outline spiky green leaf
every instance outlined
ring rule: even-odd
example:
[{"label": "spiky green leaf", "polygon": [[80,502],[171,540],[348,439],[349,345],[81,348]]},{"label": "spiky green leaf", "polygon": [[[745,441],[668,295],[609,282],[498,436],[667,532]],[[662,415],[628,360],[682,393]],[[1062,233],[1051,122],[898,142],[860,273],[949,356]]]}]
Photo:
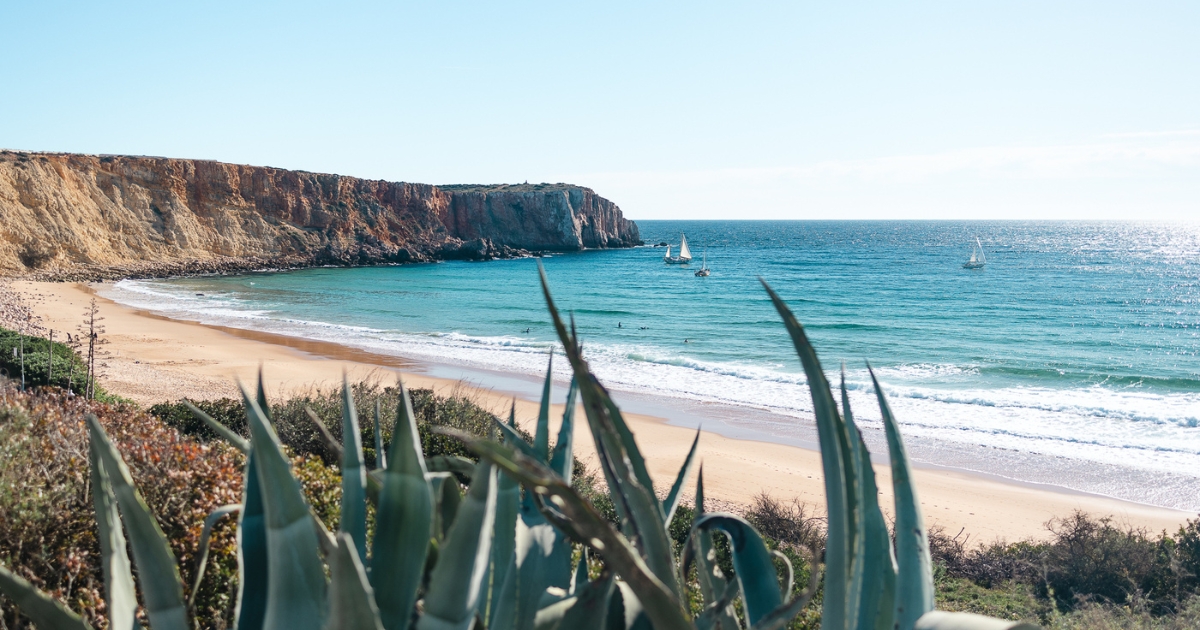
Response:
[{"label": "spiky green leaf", "polygon": [[192,588],[188,600],[188,609],[194,613],[194,603],[205,575],[211,534],[216,523],[227,515],[239,512],[242,508],[241,504],[232,504],[219,507],[213,511],[205,518],[199,542],[197,557],[197,564]]},{"label": "spiky green leaf", "polygon": [[550,460],[550,467],[569,484],[572,482],[574,421],[575,410],[577,403],[578,386],[576,380],[572,378],[569,387],[564,408],[563,418],[555,445]]},{"label": "spiky green leaf", "polygon": [[376,400],[373,426],[376,462],[376,469],[386,469],[386,453],[383,444],[382,430],[381,425],[382,421],[380,400]]},{"label": "spiky green leaf", "polygon": [[224,439],[244,453],[248,453],[250,449],[250,442],[227,427],[197,407],[185,398],[183,402],[195,417],[207,424],[211,429]]},{"label": "spiky green leaf", "polygon": [[427,558],[433,515],[432,491],[426,477],[426,471],[410,397],[401,382],[401,392],[391,444],[376,516],[376,533],[373,540],[371,581],[376,593],[376,600],[386,630],[405,630],[408,626]]},{"label": "spiky green leaf", "polygon": [[331,579],[329,595],[330,601],[330,614],[324,630],[384,630],[375,601],[374,593],[369,583],[357,549],[357,544],[347,532],[341,531],[337,537],[337,545],[329,560]]},{"label": "spiky green leaf", "polygon": [[[251,442],[259,480],[266,527],[268,570],[268,593],[262,627],[266,630],[297,630],[322,628],[326,615],[326,585],[324,569],[320,555],[320,545],[310,510],[274,430],[256,398],[242,386],[243,401],[251,434]],[[263,396],[260,378],[259,399]]]},{"label": "spiky green leaf", "polygon": [[878,500],[876,478],[869,454],[854,420],[845,383],[844,368],[841,383],[841,392],[843,415],[847,428],[857,484],[855,490],[858,509],[853,512],[860,518],[852,571],[850,608],[852,628],[893,628],[895,571],[890,537]]},{"label": "spiky green leaf", "polygon": [[341,512],[339,522],[339,531],[349,534],[354,543],[361,562],[365,563],[367,546],[366,535],[366,487],[367,483],[359,423],[348,378],[344,375],[342,403],[342,416],[343,420],[342,433],[343,438],[341,463],[342,487]]},{"label": "spiky green leaf", "polygon": [[[574,531],[573,537],[587,541],[623,579],[634,586],[647,604],[648,614],[660,630],[682,630],[690,628],[679,601],[663,582],[656,577],[628,540],[619,533],[585,500],[553,473],[547,466],[509,446],[488,441],[461,432],[445,429],[440,431],[453,436],[465,443],[469,449],[514,477],[558,508],[565,517],[565,524]],[[495,622],[492,627],[498,630],[509,626],[501,625],[506,618],[502,613],[514,589],[509,588],[516,578],[510,576],[506,581],[505,591],[510,596],[502,595]],[[531,542],[539,538],[552,536],[554,532],[527,532],[518,538],[518,548],[526,546],[526,556]],[[554,549],[543,545],[541,549]]]},{"label": "spiky green leaf", "polygon": [[868,366],[883,419],[891,461],[893,488],[895,503],[896,556],[897,566],[895,610],[895,622],[902,628],[911,627],[922,615],[934,609],[934,588],[927,533],[920,506],[912,480],[912,472],[904,443],[889,405],[874,372]]},{"label": "spiky green leaf", "polygon": [[669,526],[677,508],[682,494],[682,490],[693,463],[701,433],[698,427],[695,437],[687,455],[678,473],[675,481],[663,504],[663,509],[665,516],[664,522]]},{"label": "spiky green leaf", "polygon": [[103,569],[109,624],[111,628],[131,629],[136,627],[136,610],[138,605],[131,566],[116,500],[108,474],[102,463],[95,443],[89,443],[92,464],[90,468],[91,486],[101,548],[101,561]]},{"label": "spiky green leaf", "polygon": [[129,470],[93,414],[87,418],[93,451],[99,458],[93,465],[102,465],[112,487],[128,536],[139,575],[147,613],[152,630],[188,630],[187,612],[183,597],[181,580],[175,558],[166,538],[142,497],[134,486]]},{"label": "spiky green leaf", "polygon": [[40,630],[91,630],[91,626],[78,615],[35,587],[26,580],[0,565],[0,592],[13,601],[23,614],[31,619]]},{"label": "spiky green leaf", "polygon": [[853,525],[848,517],[851,499],[849,481],[846,477],[847,464],[844,460],[844,426],[839,417],[831,390],[815,352],[802,327],[786,304],[764,280],[760,279],[784,323],[803,366],[812,398],[822,459],[826,496],[828,523],[825,559],[826,563],[822,618],[824,627],[841,628],[846,627],[847,611],[847,593],[852,547]]},{"label": "spiky green leaf", "polygon": [[782,601],[778,576],[770,553],[761,537],[747,521],[734,515],[715,513],[696,518],[693,529],[701,532],[719,530],[728,536],[736,577],[739,582],[745,606],[747,626],[751,626],[779,607]]},{"label": "spiky green leaf", "polygon": [[547,371],[543,387],[536,427],[534,443],[535,451],[544,463],[549,461],[549,412],[551,401],[552,378],[553,372],[553,351],[549,355]]},{"label": "spiky green leaf", "polygon": [[262,488],[258,473],[257,459],[252,450],[248,455],[245,468],[244,494],[243,503],[237,534],[238,542],[238,595],[235,610],[236,630],[261,630],[267,607],[269,573],[268,550],[265,515],[262,497]]},{"label": "spiky green leaf", "polygon": [[425,612],[418,624],[418,630],[466,630],[473,621],[483,587],[483,582],[490,559],[496,502],[496,470],[491,464],[481,461],[474,472],[469,490],[447,535],[431,575],[428,590],[424,599]]}]

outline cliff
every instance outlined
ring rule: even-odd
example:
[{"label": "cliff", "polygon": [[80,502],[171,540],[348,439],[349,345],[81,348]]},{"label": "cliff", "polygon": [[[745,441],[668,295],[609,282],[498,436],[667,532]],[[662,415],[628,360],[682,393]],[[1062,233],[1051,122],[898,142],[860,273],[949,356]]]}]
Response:
[{"label": "cliff", "polygon": [[620,208],[589,189],[565,184],[501,186],[440,186],[367,180],[344,176],[184,159],[0,151],[0,274],[56,278],[122,277],[329,264],[365,264],[519,256],[534,251],[573,251],[585,248],[626,247],[641,243],[636,224],[623,218]]}]

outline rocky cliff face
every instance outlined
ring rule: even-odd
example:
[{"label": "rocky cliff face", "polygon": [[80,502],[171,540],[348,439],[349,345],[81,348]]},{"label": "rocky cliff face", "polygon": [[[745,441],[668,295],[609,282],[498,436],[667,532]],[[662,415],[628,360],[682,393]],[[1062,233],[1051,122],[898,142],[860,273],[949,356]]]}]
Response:
[{"label": "rocky cliff face", "polygon": [[533,250],[571,251],[587,248],[626,247],[641,243],[636,225],[625,219],[617,206],[586,188],[547,184],[506,186],[474,186],[456,185],[439,187],[450,193],[450,202],[441,216],[442,223],[461,239],[490,238],[496,241],[498,235],[504,235],[503,241],[510,246]]},{"label": "rocky cliff face", "polygon": [[505,186],[439,186],[366,180],[350,177],[206,161],[140,157],[0,152],[0,274],[51,277],[114,277],[325,264],[365,264],[458,258],[477,259],[518,255],[531,251],[572,251],[584,248],[632,246],[640,242],[636,224],[625,219],[617,206],[586,188],[561,184]]}]

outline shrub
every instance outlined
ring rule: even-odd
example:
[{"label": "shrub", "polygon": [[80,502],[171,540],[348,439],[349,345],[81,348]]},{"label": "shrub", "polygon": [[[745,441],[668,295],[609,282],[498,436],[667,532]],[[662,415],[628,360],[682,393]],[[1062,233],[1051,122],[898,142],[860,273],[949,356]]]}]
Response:
[{"label": "shrub", "polygon": [[[76,392],[83,392],[87,378],[87,368],[83,359],[68,345],[55,341],[52,345],[48,339],[35,336],[23,335],[5,328],[0,328],[0,376],[7,376],[20,382],[22,369],[20,354],[22,346],[24,351],[24,370],[26,386],[53,385],[61,387],[69,387]],[[51,359],[51,352],[53,357],[53,383],[49,382]],[[16,349],[18,356],[13,356]]]},{"label": "shrub", "polygon": [[745,516],[762,535],[783,544],[805,549],[822,549],[825,545],[824,519],[808,515],[809,508],[797,499],[787,504],[781,503],[765,493],[761,493],[755,497]]},{"label": "shrub", "polygon": [[1170,549],[1175,544],[1168,536],[1153,540],[1144,529],[1114,526],[1111,518],[1094,518],[1078,511],[1067,517],[1053,520],[1047,525],[1055,536],[1044,555],[1045,584],[1062,609],[1068,609],[1079,603],[1093,601],[1126,605],[1144,598],[1148,611],[1155,613],[1171,612],[1175,605],[1175,581],[1170,564]]},{"label": "shrub", "polygon": [[[131,406],[105,404],[65,395],[63,390],[51,388],[20,393],[11,381],[0,383],[0,562],[65,601],[97,627],[104,627],[103,583],[88,476],[88,436],[84,420],[87,413],[95,413],[124,456],[134,479],[173,547],[186,585],[191,583],[203,520],[217,506],[241,502],[242,455],[222,443],[203,443],[187,437]],[[228,519],[215,529],[205,583],[197,597],[197,617],[205,627],[223,627],[231,612],[233,592],[231,586],[237,575],[233,520]],[[0,601],[0,618],[8,628],[25,627],[8,600]]]},{"label": "shrub", "polygon": [[[313,389],[271,406],[271,417],[280,440],[294,454],[320,457],[327,465],[336,465],[339,457],[330,448],[306,409],[311,409],[321,420],[336,442],[342,443],[342,395],[339,387]],[[441,396],[428,389],[409,390],[425,456],[456,455],[476,459],[460,442],[431,430],[436,426],[458,429],[475,435],[486,436],[495,416],[465,395],[454,391],[448,396]],[[376,379],[351,384],[362,437],[365,464],[375,467],[374,414],[378,403],[381,415],[381,432],[385,447],[389,445],[400,389],[390,386],[382,386]],[[208,441],[220,439],[204,422],[197,420],[186,406],[180,401],[154,405],[149,411],[180,432]],[[196,406],[244,437],[249,437],[242,401],[226,398],[213,401],[192,401]]]},{"label": "shrub", "polygon": [[[207,424],[200,420],[182,402],[158,403],[150,407],[147,412],[186,435],[190,435],[205,442],[222,439]],[[191,401],[197,407],[237,433],[244,436],[248,435],[245,412],[241,401],[228,398],[209,401]]]}]

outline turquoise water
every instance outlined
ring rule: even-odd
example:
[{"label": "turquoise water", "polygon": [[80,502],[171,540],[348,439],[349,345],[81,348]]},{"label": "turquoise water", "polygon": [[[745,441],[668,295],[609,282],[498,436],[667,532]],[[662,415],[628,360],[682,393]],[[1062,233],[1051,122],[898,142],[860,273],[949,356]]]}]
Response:
[{"label": "turquoise water", "polygon": [[[758,409],[803,424],[811,405],[800,369],[781,325],[756,278],[761,275],[789,301],[831,373],[843,361],[857,414],[870,426],[878,421],[863,360],[874,365],[908,433],[926,438],[1162,472],[1200,471],[1200,225],[1124,223],[778,222],[638,222],[646,242],[677,241],[685,231],[696,259],[689,267],[663,265],[661,248],[581,252],[542,259],[560,307],[572,310],[595,370],[614,389],[688,401]],[[478,263],[461,262],[353,269],[328,268],[241,276],[122,282],[110,293],[116,300],[190,319],[333,341],[428,362],[533,374],[544,371],[546,351],[554,341],[538,286],[534,259]],[[977,235],[990,261],[984,270],[962,269]],[[707,279],[693,276],[704,251],[714,272]]]}]

